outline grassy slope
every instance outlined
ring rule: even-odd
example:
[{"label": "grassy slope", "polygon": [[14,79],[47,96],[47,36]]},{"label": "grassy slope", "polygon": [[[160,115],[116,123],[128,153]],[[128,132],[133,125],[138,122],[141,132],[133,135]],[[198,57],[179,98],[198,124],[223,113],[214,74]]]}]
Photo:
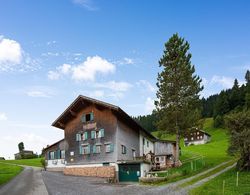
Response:
[{"label": "grassy slope", "polygon": [[15,176],[20,173],[23,169],[23,168],[19,166],[6,164],[0,163],[0,185],[5,183],[12,179]]},{"label": "grassy slope", "polygon": [[[228,142],[228,137],[226,129],[214,128],[213,125],[213,118],[209,118],[204,121],[203,129],[210,134],[211,134],[212,138],[211,142],[203,145],[195,145],[187,147],[184,147],[184,142],[182,138],[180,143],[182,150],[182,154],[180,158],[183,163],[182,167],[169,169],[167,172],[162,172],[157,175],[160,176],[168,176],[168,180],[167,183],[177,181],[181,179],[189,177],[196,174],[213,167],[221,163],[233,159],[227,154]],[[164,139],[169,139],[173,140],[174,136],[164,134],[159,138]],[[157,132],[152,133],[157,136],[159,133]],[[191,169],[191,163],[194,165],[193,169]],[[193,160],[196,158],[197,160]]]},{"label": "grassy slope", "polygon": [[250,193],[250,172],[240,172],[239,175],[239,184],[237,188],[236,183],[236,177],[237,173],[235,169],[231,169],[206,183],[199,187],[191,191],[190,194],[195,195],[201,194],[212,195],[218,195],[223,194],[222,185],[223,187],[223,179],[225,182],[225,189],[224,194],[229,195],[233,195],[246,194]]},{"label": "grassy slope", "polygon": [[[182,138],[180,144],[182,149],[182,153],[181,160],[185,160],[189,158],[191,158],[195,156],[203,156],[206,164],[206,167],[212,167],[230,159],[233,159],[227,154],[228,142],[228,138],[227,131],[224,129],[218,128],[214,128],[213,125],[213,118],[209,118],[205,120],[203,129],[210,134],[211,134],[212,138],[211,137],[211,142],[203,145],[195,145],[187,147],[184,147],[184,143]],[[169,139],[174,140],[174,136],[170,135],[163,135],[159,138],[164,139]],[[157,136],[159,132],[153,132],[153,135]]]},{"label": "grassy slope", "polygon": [[41,158],[37,158],[33,159],[29,159],[13,160],[6,160],[3,162],[8,163],[22,165],[32,166],[41,167],[42,167],[42,165],[40,161],[41,161]]}]

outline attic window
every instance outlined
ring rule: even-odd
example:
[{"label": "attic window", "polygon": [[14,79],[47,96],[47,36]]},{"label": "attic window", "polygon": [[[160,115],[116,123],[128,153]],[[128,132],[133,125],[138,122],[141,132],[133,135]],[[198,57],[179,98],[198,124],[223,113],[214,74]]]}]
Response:
[{"label": "attic window", "polygon": [[94,120],[94,114],[92,111],[91,113],[85,114],[84,113],[81,119],[82,122],[84,123],[89,122]]}]

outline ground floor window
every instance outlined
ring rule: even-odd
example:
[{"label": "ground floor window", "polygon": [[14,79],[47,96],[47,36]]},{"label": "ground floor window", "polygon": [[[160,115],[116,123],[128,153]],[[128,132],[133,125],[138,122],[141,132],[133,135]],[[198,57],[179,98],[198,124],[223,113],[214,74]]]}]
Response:
[{"label": "ground floor window", "polygon": [[61,156],[60,154],[61,158],[61,159],[65,159],[65,150],[61,150]]},{"label": "ground floor window", "polygon": [[122,154],[126,154],[126,146],[122,145],[121,144],[122,150]]}]

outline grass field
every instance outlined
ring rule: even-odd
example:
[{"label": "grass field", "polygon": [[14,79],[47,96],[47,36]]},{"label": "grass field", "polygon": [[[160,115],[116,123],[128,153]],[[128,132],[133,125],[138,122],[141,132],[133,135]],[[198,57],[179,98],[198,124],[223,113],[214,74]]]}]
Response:
[{"label": "grass field", "polygon": [[[223,162],[233,159],[232,157],[227,154],[228,142],[229,137],[227,133],[227,130],[219,128],[213,128],[213,118],[209,118],[204,121],[203,129],[211,135],[211,142],[201,145],[195,145],[184,147],[184,142],[182,138],[180,143],[181,147],[182,154],[180,158],[183,163],[181,167],[168,170],[169,171],[159,173],[158,176],[170,176],[168,182],[176,181],[196,174],[200,172],[213,167]],[[164,139],[168,139],[173,140],[175,136],[163,135],[159,138]],[[160,134],[157,131],[152,133],[156,136]],[[170,175],[175,175],[176,177],[172,176]]]},{"label": "grass field", "polygon": [[20,173],[23,169],[22,167],[14,165],[4,164],[0,162],[0,185],[5,183],[12,179],[15,176]]},{"label": "grass field", "polygon": [[42,167],[41,160],[41,158],[36,158],[34,159],[29,159],[13,160],[6,160],[3,162],[8,163],[20,165],[25,165],[29,166]]},{"label": "grass field", "polygon": [[250,194],[250,172],[239,172],[239,177],[238,186],[236,186],[237,171],[234,168],[222,174],[206,183],[199,187],[189,192],[189,194],[194,195],[204,194],[209,195],[219,195],[223,194],[223,181],[225,182],[224,193],[226,195],[237,195]]}]

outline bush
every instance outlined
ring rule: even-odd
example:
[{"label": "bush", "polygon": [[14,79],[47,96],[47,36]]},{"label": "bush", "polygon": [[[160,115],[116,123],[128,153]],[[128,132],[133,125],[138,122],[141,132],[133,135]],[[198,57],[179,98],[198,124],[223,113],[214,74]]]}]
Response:
[{"label": "bush", "polygon": [[47,163],[45,159],[43,158],[42,157],[41,161],[40,161],[44,169],[45,171],[46,169]]}]

